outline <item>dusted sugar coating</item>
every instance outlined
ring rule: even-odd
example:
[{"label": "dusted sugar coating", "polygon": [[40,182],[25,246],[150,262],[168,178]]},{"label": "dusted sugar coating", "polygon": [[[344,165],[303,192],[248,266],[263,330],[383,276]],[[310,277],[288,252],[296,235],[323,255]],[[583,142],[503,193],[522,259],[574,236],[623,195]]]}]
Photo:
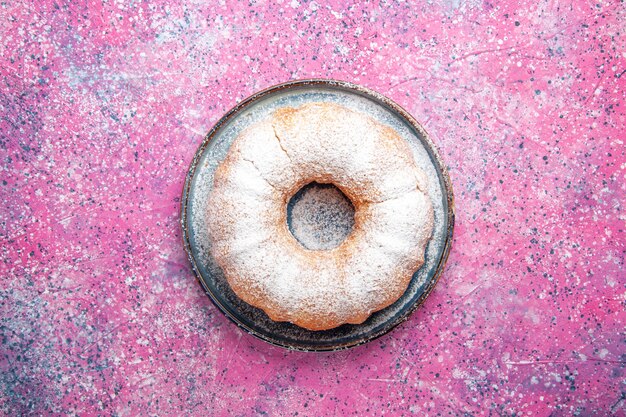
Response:
[{"label": "dusted sugar coating", "polygon": [[[273,321],[287,321],[311,330],[326,330],[346,323],[360,324],[372,314],[392,304],[404,293],[414,272],[423,265],[425,248],[433,229],[433,208],[426,191],[426,177],[416,165],[409,148],[393,129],[380,124],[369,117],[334,103],[306,103],[298,108],[284,108],[244,130],[234,142],[226,157],[215,173],[214,184],[207,210],[212,255],[223,270],[232,289],[244,301],[265,311]],[[355,208],[354,229],[338,247],[328,250],[308,250],[293,237],[287,226],[287,202],[300,188],[311,182],[334,184],[351,200]]]}]

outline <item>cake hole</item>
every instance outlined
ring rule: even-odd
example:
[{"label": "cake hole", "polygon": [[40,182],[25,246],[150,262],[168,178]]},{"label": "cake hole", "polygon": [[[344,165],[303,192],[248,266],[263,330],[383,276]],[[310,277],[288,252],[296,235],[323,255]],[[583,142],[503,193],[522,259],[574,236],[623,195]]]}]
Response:
[{"label": "cake hole", "polygon": [[312,182],[300,189],[289,201],[287,207],[287,221],[288,227],[293,236],[306,248],[312,250],[327,250],[337,247],[343,242],[353,229],[355,212],[353,204],[345,194],[335,186],[331,184],[323,184]]}]

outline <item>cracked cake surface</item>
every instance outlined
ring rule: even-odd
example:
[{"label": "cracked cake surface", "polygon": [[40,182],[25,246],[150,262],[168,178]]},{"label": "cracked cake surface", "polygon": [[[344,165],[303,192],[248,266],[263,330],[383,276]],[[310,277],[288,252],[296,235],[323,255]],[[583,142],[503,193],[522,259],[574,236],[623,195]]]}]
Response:
[{"label": "cracked cake surface", "polygon": [[[234,141],[225,158],[215,172],[213,189],[207,205],[208,225],[212,255],[222,269],[231,288],[244,301],[263,310],[274,321],[287,321],[311,330],[330,329],[346,323],[360,324],[374,312],[389,306],[404,293],[414,272],[423,265],[425,248],[433,230],[433,208],[427,193],[427,177],[417,166],[407,145],[394,130],[361,113],[333,103],[313,102],[294,108],[282,108],[244,130]],[[300,188],[312,182],[333,184],[350,199],[355,209],[353,230],[339,246],[326,250],[310,250],[301,245],[289,231],[286,218],[288,201]]]}]

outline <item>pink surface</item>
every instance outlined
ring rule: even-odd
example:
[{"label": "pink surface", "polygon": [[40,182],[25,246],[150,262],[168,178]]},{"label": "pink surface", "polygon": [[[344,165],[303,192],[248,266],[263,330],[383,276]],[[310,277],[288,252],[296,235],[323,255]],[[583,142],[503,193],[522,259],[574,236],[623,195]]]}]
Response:
[{"label": "pink surface", "polygon": [[[190,2],[97,2],[81,5],[68,2],[4,3],[0,6],[1,155],[0,411],[8,415],[352,415],[625,415],[625,287],[624,256],[626,20],[624,2],[450,2],[412,6],[390,2],[367,6],[308,1]],[[339,353],[308,354],[277,349],[241,332],[212,305],[193,276],[182,247],[179,220],[180,196],[187,167],[204,134],[230,107],[255,91],[292,78],[327,77],[359,83],[393,98],[426,126],[449,166],[456,193],[457,226],[448,266],[435,291],[406,324],[371,344]]]}]

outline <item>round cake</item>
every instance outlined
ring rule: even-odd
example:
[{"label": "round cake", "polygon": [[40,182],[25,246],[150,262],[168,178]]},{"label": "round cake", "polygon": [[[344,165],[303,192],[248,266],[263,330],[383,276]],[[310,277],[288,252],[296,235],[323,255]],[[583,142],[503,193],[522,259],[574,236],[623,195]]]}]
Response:
[{"label": "round cake", "polygon": [[[393,304],[405,291],[413,274],[423,265],[425,249],[433,230],[433,208],[428,196],[426,176],[417,166],[408,146],[396,131],[366,115],[333,103],[315,102],[292,108],[279,109],[241,132],[216,170],[207,208],[210,251],[236,295],[249,304],[263,310],[273,321],[286,321],[310,330],[327,330],[341,325],[362,323],[373,313]],[[304,186],[313,182],[334,185],[348,197],[354,206],[354,226],[346,239],[333,249],[309,250],[297,241],[287,226],[287,203]]]}]

